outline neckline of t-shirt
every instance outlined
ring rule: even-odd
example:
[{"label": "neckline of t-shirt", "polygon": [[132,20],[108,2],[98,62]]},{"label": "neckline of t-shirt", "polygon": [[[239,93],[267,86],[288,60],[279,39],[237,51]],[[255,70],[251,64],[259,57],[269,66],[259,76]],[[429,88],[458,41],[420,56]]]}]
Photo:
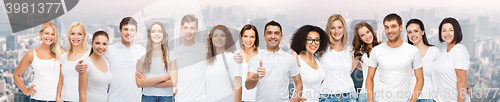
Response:
[{"label": "neckline of t-shirt", "polygon": [[313,68],[304,61],[300,56],[301,55],[297,55],[301,63],[302,63],[302,62],[306,64],[307,67],[308,65],[308,68],[316,71],[320,69],[320,65],[318,64],[319,62],[318,63],[315,57],[314,60],[315,60],[318,67],[318,69],[315,69]]},{"label": "neckline of t-shirt", "polygon": [[453,49],[458,45],[462,45],[461,42],[460,44],[456,44],[449,50],[451,51],[447,51],[447,47],[445,47],[446,49],[445,48],[446,53],[448,53],[452,52]]},{"label": "neckline of t-shirt", "polygon": [[70,52],[66,53],[66,59],[65,60],[69,62],[76,62],[82,60],[84,58],[89,57],[84,55],[90,55],[86,53],[90,53],[90,51],[86,51],[85,54],[78,59],[73,61],[70,61],[68,58],[69,53]]}]

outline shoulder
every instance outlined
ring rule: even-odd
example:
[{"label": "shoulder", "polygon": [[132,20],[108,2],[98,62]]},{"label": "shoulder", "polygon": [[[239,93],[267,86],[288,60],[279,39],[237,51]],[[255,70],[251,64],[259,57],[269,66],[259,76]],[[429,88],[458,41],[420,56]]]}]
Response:
[{"label": "shoulder", "polygon": [[466,49],[465,45],[461,44],[456,44],[452,49],[450,52],[459,53],[468,53],[467,49]]},{"label": "shoulder", "polygon": [[137,49],[145,49],[145,47],[141,45],[137,44],[132,45]]},{"label": "shoulder", "polygon": [[429,51],[435,53],[440,53],[441,52],[440,49],[434,46],[430,46],[428,50],[429,53]]},{"label": "shoulder", "polygon": [[67,56],[69,52],[64,52],[66,53],[61,54],[60,58],[62,59],[67,57]]},{"label": "shoulder", "polygon": [[378,51],[378,50],[382,49],[387,46],[387,43],[383,42],[385,43],[382,43],[378,45],[373,47],[371,51],[371,53],[374,52]]},{"label": "shoulder", "polygon": [[34,50],[31,50],[27,52],[24,56],[24,57],[33,58],[34,56],[34,52],[35,54]]}]

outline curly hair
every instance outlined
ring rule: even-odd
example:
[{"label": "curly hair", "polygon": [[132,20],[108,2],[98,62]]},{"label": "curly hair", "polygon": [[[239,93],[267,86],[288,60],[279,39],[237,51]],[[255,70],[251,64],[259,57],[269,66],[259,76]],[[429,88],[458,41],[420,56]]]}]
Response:
[{"label": "curly hair", "polygon": [[318,33],[320,37],[320,41],[319,48],[315,53],[319,57],[321,57],[323,53],[327,50],[330,42],[329,43],[329,39],[325,31],[319,27],[317,26],[307,25],[305,25],[301,27],[293,34],[291,42],[291,49],[295,51],[298,54],[300,54],[306,51],[307,35],[308,37],[309,32],[316,32]]},{"label": "curly hair", "polygon": [[225,52],[234,52],[236,50],[235,45],[235,41],[234,41],[231,33],[226,26],[222,25],[217,25],[212,28],[212,29],[209,33],[209,37],[207,41],[207,46],[208,50],[206,59],[209,61],[207,61],[209,65],[212,65],[216,60],[216,59],[212,57],[214,57],[216,56],[216,52],[213,44],[212,41],[213,34],[215,30],[222,30],[224,33],[226,37],[226,41],[225,50],[226,48]]},{"label": "curly hair", "polygon": [[[356,24],[354,28],[353,35],[354,33],[353,43],[353,47],[354,57],[361,62],[363,62],[362,59],[361,60],[363,54],[366,53],[368,56],[369,58],[371,50],[373,47],[378,45],[378,41],[376,35],[376,34],[373,29],[368,23],[364,22],[359,22],[361,23]],[[361,38],[358,33],[358,30],[362,28],[365,27],[371,32],[373,37],[372,42],[372,47],[369,47],[368,44],[367,44],[361,40]]]}]

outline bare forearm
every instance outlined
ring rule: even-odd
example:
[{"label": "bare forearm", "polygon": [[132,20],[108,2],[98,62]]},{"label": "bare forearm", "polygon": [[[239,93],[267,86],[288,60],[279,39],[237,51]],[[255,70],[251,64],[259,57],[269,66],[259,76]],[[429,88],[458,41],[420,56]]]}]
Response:
[{"label": "bare forearm", "polygon": [[467,94],[463,94],[466,93],[467,84],[467,80],[458,80],[457,83],[458,96],[457,97],[457,102],[464,102],[465,100],[465,98]]},{"label": "bare forearm", "polygon": [[[137,83],[138,87],[150,87],[160,83],[161,82],[163,82],[169,79],[165,79],[165,76],[158,76],[160,77],[148,78],[139,78],[135,79],[137,80]],[[168,76],[167,74],[166,76]]]},{"label": "bare forearm", "polygon": [[167,88],[174,87],[172,80],[167,80],[169,81],[164,81],[152,86],[152,87],[161,88]]},{"label": "bare forearm", "polygon": [[247,91],[249,89],[251,89],[255,88],[256,85],[259,80],[258,76],[256,75],[258,74],[252,74],[254,75],[249,75],[246,80],[245,83]]}]

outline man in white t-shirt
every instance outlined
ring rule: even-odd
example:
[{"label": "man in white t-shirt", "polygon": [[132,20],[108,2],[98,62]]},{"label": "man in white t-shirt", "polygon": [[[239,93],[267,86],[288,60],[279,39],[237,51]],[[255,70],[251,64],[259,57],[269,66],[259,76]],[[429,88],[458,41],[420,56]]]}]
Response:
[{"label": "man in white t-shirt", "polygon": [[[138,88],[135,80],[136,68],[136,63],[138,59],[146,53],[145,49],[146,48],[140,45],[132,43],[137,33],[137,23],[134,18],[128,17],[124,17],[120,23],[119,32],[121,36],[121,42],[109,46],[104,56],[109,62],[110,71],[113,77],[111,83],[109,87],[108,98],[108,102],[140,102],[142,93],[140,89]],[[82,64],[82,61],[80,61],[75,68],[77,72],[82,73],[87,69],[87,64]]]},{"label": "man in white t-shirt", "polygon": [[[302,83],[301,78],[299,72],[299,68],[295,57],[290,54],[285,52],[280,49],[279,44],[283,37],[282,32],[281,25],[277,22],[271,21],[265,25],[264,35],[267,45],[266,50],[252,57],[250,61],[249,61],[247,78],[245,84],[247,89],[252,89],[258,86],[257,90],[256,101],[258,102],[263,101],[282,102],[287,101],[291,101],[298,102],[300,99],[302,88]],[[294,94],[291,100],[288,99],[289,92],[288,88],[289,84],[289,77],[292,77],[295,84]]]},{"label": "man in white t-shirt", "polygon": [[[386,42],[374,47],[371,52],[370,58],[372,63],[369,63],[369,67],[366,85],[368,90],[367,94],[369,102],[373,101],[372,93],[374,93],[374,96],[377,102],[408,102],[409,100],[412,102],[416,102],[417,99],[422,89],[424,80],[423,75],[423,71],[422,69],[423,65],[420,54],[418,48],[407,43],[402,41],[401,37],[401,33],[403,29],[402,20],[400,16],[394,13],[391,13],[384,18],[383,22],[385,30],[386,35],[388,38],[390,40]],[[414,90],[410,90],[410,81],[413,75],[414,74],[417,80]],[[379,83],[375,86],[373,78],[376,72],[380,76],[378,77]],[[376,91],[374,91],[374,87],[378,87]],[[411,71],[414,70],[414,73]]]}]

